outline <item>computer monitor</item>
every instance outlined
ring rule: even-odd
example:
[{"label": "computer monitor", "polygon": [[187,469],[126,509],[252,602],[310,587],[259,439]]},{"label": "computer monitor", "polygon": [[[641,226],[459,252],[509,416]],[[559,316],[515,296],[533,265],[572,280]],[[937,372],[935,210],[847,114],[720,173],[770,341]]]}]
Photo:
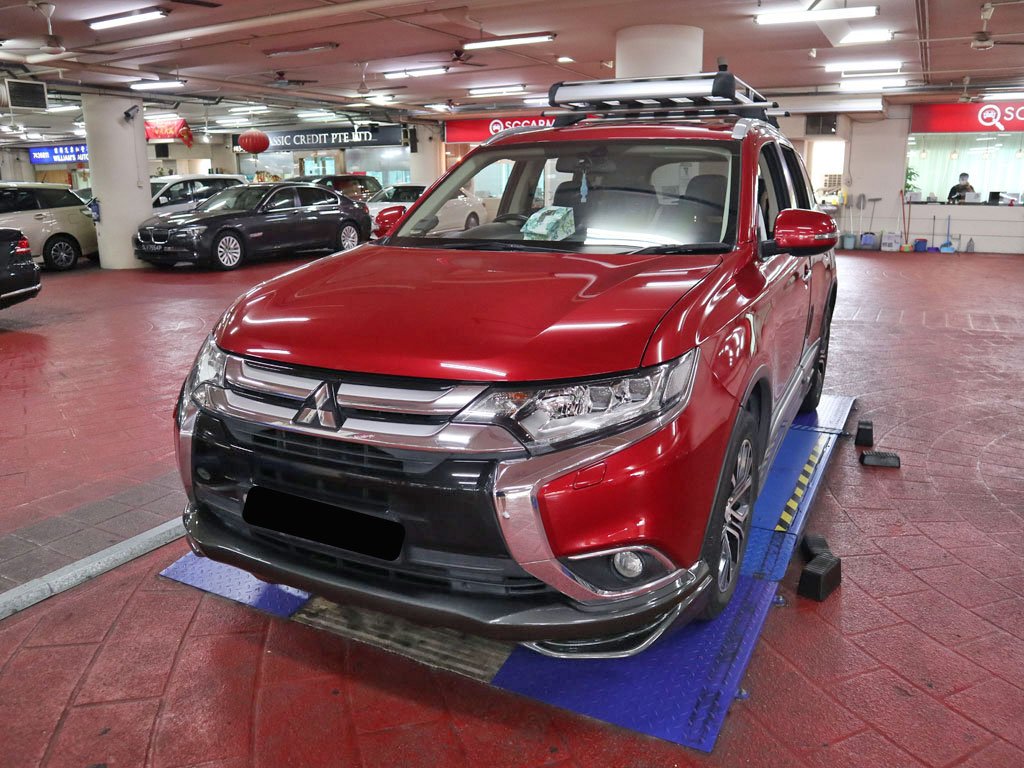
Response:
[{"label": "computer monitor", "polygon": [[988,205],[996,205],[1000,204],[1002,192],[998,191],[990,191],[988,198]]}]

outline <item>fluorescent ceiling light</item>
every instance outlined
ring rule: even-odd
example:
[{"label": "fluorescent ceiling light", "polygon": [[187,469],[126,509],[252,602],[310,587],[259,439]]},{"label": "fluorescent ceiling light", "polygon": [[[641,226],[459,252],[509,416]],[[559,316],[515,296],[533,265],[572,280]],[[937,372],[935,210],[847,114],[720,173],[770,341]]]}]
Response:
[{"label": "fluorescent ceiling light", "polygon": [[326,50],[332,50],[338,48],[339,44],[335,42],[326,41],[311,44],[306,46],[265,50],[263,52],[266,57],[277,57],[304,54]]},{"label": "fluorescent ceiling light", "polygon": [[337,119],[336,115],[332,114],[324,115],[313,116],[301,118],[302,121],[307,122],[324,122],[333,121]]},{"label": "fluorescent ceiling light", "polygon": [[269,112],[270,108],[264,105],[253,105],[251,106],[247,106],[233,107],[228,109],[228,113],[262,113]]},{"label": "fluorescent ceiling light", "polygon": [[310,111],[305,111],[296,113],[296,117],[300,118],[307,118],[329,116],[331,113],[325,110],[312,110]]},{"label": "fluorescent ceiling light", "polygon": [[403,71],[394,72],[384,73],[384,78],[388,80],[406,79],[406,78],[410,77],[410,73]]},{"label": "fluorescent ceiling light", "polygon": [[441,75],[448,73],[450,67],[436,67],[432,68],[426,68],[400,71],[384,73],[384,78],[388,80],[403,79],[410,77],[421,77]]},{"label": "fluorescent ceiling light", "polygon": [[1024,100],[1024,92],[1016,92],[989,93],[982,95],[982,100],[987,101],[1023,100]]},{"label": "fluorescent ceiling light", "polygon": [[87,136],[86,135],[86,130],[81,128],[77,128],[73,130],[74,135],[81,137]]},{"label": "fluorescent ceiling light", "polygon": [[903,62],[898,60],[870,60],[866,61],[833,62],[825,65],[825,72],[860,72],[883,71],[898,71],[902,66]]},{"label": "fluorescent ceiling light", "polygon": [[555,60],[559,63],[574,63],[575,60],[569,56],[560,56]]},{"label": "fluorescent ceiling light", "polygon": [[242,125],[247,125],[250,121],[244,117],[232,117],[230,118],[220,118],[216,119],[216,123],[223,125],[229,125],[233,126]]},{"label": "fluorescent ceiling light", "polygon": [[368,97],[368,100],[374,102],[388,102],[392,101],[395,97],[390,94],[379,94],[377,95],[372,95]]},{"label": "fluorescent ceiling light", "polygon": [[840,40],[839,45],[846,45],[885,42],[891,41],[894,37],[893,31],[886,29],[868,29],[864,30],[852,30]]},{"label": "fluorescent ceiling light", "polygon": [[25,138],[31,140],[39,140],[43,138],[42,134],[35,132],[30,132],[26,134]]},{"label": "fluorescent ceiling light", "polygon": [[905,87],[907,83],[906,78],[855,78],[857,79],[843,80],[839,85],[840,91],[849,92],[876,92],[884,89]]},{"label": "fluorescent ceiling light", "polygon": [[449,105],[445,103],[424,104],[424,108],[439,112],[448,112],[452,110]]},{"label": "fluorescent ceiling light", "polygon": [[179,115],[175,113],[144,113],[144,120],[173,120],[180,119]]},{"label": "fluorescent ceiling light", "polygon": [[860,7],[817,10],[783,11],[775,11],[760,13],[755,16],[755,24],[764,25],[810,22],[814,23],[830,21],[870,18],[877,16],[879,12],[879,6],[862,6]]},{"label": "fluorescent ceiling light", "polygon": [[81,109],[81,105],[64,104],[49,107],[46,111],[50,113],[76,111]]},{"label": "fluorescent ceiling light", "polygon": [[343,105],[343,108],[347,108],[351,107],[358,108],[370,106],[368,102],[362,101],[353,102],[349,103]]},{"label": "fluorescent ceiling light", "polygon": [[489,87],[473,88],[468,91],[469,95],[475,97],[520,94],[525,91],[525,85],[513,85]]},{"label": "fluorescent ceiling light", "polygon": [[130,84],[131,90],[157,90],[181,88],[186,84],[182,80],[144,80]]},{"label": "fluorescent ceiling light", "polygon": [[467,42],[462,46],[464,50],[471,50],[496,47],[501,47],[549,42],[553,41],[557,35],[548,33],[535,35],[517,36]]},{"label": "fluorescent ceiling light", "polygon": [[88,22],[90,28],[94,30],[102,30],[162,19],[169,14],[168,10],[161,8],[145,8],[126,14],[96,19]]}]

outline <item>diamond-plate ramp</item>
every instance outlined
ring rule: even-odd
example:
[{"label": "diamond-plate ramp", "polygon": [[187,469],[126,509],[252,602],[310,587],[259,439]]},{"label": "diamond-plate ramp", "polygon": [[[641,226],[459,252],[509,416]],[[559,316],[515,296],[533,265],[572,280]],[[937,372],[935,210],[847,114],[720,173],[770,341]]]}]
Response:
[{"label": "diamond-plate ramp", "polygon": [[773,581],[741,577],[729,606],[715,621],[693,623],[672,631],[640,655],[631,658],[606,660],[551,659],[519,647],[515,650],[493,680],[493,685],[592,717],[710,753],[750,659],[777,586]]},{"label": "diamond-plate ramp", "polygon": [[281,617],[289,617],[309,600],[309,593],[288,586],[268,584],[257,579],[247,572],[231,566],[189,553],[163,570],[161,575],[171,579]]},{"label": "diamond-plate ramp", "polygon": [[842,396],[822,395],[817,408],[814,412],[798,415],[793,421],[794,426],[806,428],[816,428],[822,431],[834,432],[843,430],[850,412],[855,402],[855,398]]}]

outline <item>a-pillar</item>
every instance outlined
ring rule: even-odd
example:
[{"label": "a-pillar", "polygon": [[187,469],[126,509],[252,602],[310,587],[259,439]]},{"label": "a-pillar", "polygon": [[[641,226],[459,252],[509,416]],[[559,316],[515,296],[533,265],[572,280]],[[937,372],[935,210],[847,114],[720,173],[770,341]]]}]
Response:
[{"label": "a-pillar", "polygon": [[615,68],[617,78],[634,78],[693,74],[703,71],[703,29],[682,25],[646,25],[624,28],[616,33],[616,45]]},{"label": "a-pillar", "polygon": [[134,257],[132,238],[141,222],[152,215],[147,149],[141,99],[108,95],[84,94],[82,100],[93,195],[98,199],[100,214],[97,229],[100,263],[103,268],[112,269],[138,268],[146,265]]},{"label": "a-pillar", "polygon": [[410,183],[421,184],[429,186],[443,173],[444,167],[443,161],[444,157],[440,126],[418,124],[409,126],[410,131],[415,130],[417,135],[416,152],[410,151]]}]

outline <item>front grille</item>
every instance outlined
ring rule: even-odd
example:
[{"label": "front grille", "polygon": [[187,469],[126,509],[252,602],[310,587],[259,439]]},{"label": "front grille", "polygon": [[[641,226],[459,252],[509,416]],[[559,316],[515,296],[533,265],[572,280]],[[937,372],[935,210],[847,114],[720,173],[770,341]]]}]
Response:
[{"label": "front grille", "polygon": [[366,445],[341,441],[334,439],[239,423],[232,426],[232,434],[253,449],[259,451],[261,455],[285,458],[298,461],[311,460],[319,464],[377,474],[395,475],[403,473],[404,463],[379,449]]},{"label": "front grille", "polygon": [[165,229],[149,228],[143,228],[138,231],[138,237],[141,242],[148,242],[160,244],[164,244],[168,241],[169,235],[169,230]]}]

